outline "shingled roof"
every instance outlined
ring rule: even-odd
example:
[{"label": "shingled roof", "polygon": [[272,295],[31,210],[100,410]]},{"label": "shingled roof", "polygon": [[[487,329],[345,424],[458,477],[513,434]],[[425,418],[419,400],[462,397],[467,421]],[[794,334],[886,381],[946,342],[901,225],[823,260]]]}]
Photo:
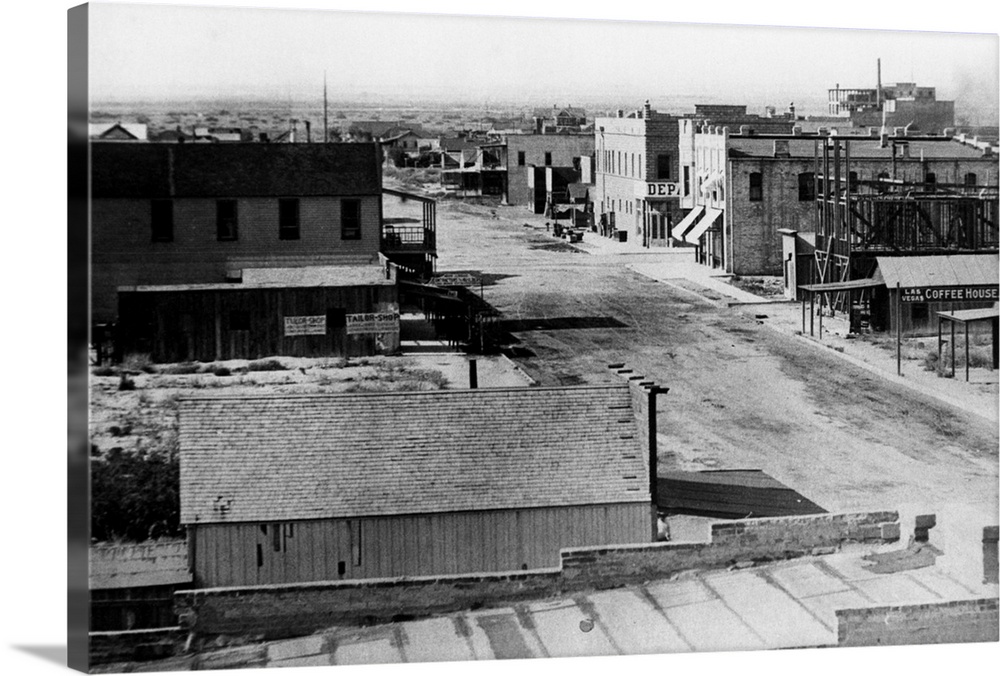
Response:
[{"label": "shingled roof", "polygon": [[181,486],[181,520],[182,524],[295,520],[650,501],[647,460],[636,438],[637,430],[627,385],[554,388],[487,389],[423,392],[241,397],[206,397],[183,399],[180,405]]},{"label": "shingled roof", "polygon": [[308,144],[239,143],[229,144],[127,144],[98,142],[91,144],[92,195],[97,198],[236,197],[367,195],[380,195],[381,178],[377,144],[372,143]]}]

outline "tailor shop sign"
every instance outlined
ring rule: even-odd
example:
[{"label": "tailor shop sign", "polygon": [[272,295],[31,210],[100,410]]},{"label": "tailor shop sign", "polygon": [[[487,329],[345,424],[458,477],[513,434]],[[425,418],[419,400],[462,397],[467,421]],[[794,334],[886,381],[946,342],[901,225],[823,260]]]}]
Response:
[{"label": "tailor shop sign", "polygon": [[662,182],[651,182],[640,184],[636,188],[636,198],[657,199],[676,198],[680,197],[680,183]]},{"label": "tailor shop sign", "polygon": [[1000,286],[949,286],[947,287],[933,287],[901,288],[901,302],[908,303],[953,302],[995,302],[1000,300]]},{"label": "tailor shop sign", "polygon": [[388,312],[384,313],[373,313],[347,314],[345,318],[347,335],[394,333],[399,333],[400,327],[400,316],[398,312]]}]

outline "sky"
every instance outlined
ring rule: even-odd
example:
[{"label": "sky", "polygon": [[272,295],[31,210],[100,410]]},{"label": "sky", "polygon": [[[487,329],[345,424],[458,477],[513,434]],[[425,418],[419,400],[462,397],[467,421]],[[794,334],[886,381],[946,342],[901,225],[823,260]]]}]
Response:
[{"label": "sky", "polygon": [[[863,30],[850,30],[581,19],[522,18],[163,5],[128,5],[97,3],[91,5],[91,100],[177,99],[204,96],[262,98],[321,97],[325,70],[331,99],[349,100],[365,95],[389,101],[413,99],[491,103],[550,100],[557,105],[592,102],[599,98],[645,100],[667,110],[672,97],[683,96],[750,104],[752,110],[769,103],[782,109],[799,97],[799,111],[821,114],[828,87],[875,87],[877,58],[881,58],[883,83],[906,81],[937,87],[938,98],[956,100],[958,111],[996,120],[998,91],[998,35],[925,32],[938,21],[918,25],[924,32],[875,30],[893,24],[891,18],[875,23],[831,24],[868,26]],[[405,3],[325,2],[314,6],[353,9],[360,7],[409,8]],[[473,11],[461,3],[421,2],[421,9],[443,12]],[[740,18],[736,11],[691,16],[696,21]],[[527,2],[492,6],[492,10],[523,14]],[[609,15],[661,19],[679,15],[653,12]],[[990,30],[989,23],[972,21],[960,30]],[[809,25],[825,25],[805,15],[788,14]],[[574,17],[601,16],[582,5]],[[549,15],[567,15],[565,6]]]}]

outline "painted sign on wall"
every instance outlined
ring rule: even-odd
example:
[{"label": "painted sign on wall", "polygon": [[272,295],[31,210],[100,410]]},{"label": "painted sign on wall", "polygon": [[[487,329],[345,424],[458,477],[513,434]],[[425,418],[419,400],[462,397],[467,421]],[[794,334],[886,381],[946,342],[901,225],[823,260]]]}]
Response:
[{"label": "painted sign on wall", "polygon": [[912,288],[902,287],[900,294],[900,300],[905,303],[952,302],[994,302],[1000,300],[1000,286],[950,286],[948,287],[920,287]]},{"label": "painted sign on wall", "polygon": [[665,198],[676,198],[680,196],[680,183],[666,182],[651,182],[639,184],[636,188],[636,196],[640,198],[654,199]]},{"label": "painted sign on wall", "polygon": [[284,335],[287,337],[292,336],[315,335],[326,335],[326,315],[316,315],[314,316],[288,316],[284,317]]},{"label": "painted sign on wall", "polygon": [[387,333],[399,333],[399,312],[388,312],[384,313],[346,314],[346,331],[348,335]]}]

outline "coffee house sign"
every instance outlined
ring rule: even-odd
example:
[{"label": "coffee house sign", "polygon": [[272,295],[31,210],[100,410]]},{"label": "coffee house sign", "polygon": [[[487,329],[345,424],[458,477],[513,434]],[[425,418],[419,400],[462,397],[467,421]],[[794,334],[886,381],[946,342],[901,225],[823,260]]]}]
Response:
[{"label": "coffee house sign", "polygon": [[1000,287],[985,285],[968,285],[966,286],[929,287],[903,287],[900,291],[900,301],[906,303],[949,302],[994,302],[1000,300]]}]

